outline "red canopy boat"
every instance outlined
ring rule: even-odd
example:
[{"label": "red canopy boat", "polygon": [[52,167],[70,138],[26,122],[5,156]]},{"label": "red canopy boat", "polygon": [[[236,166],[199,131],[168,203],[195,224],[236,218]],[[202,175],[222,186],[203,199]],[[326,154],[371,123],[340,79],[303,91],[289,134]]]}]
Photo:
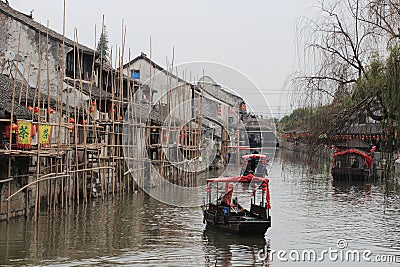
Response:
[{"label": "red canopy boat", "polygon": [[373,165],[373,161],[372,156],[376,148],[375,146],[370,149],[369,153],[356,149],[351,148],[351,149],[340,150],[339,148],[335,147],[336,151],[333,155],[333,159],[332,168],[331,172],[333,179],[340,180],[348,179],[355,180],[368,180],[371,175],[371,170]]},{"label": "red canopy boat", "polygon": [[[242,167],[242,172],[243,176],[247,176],[251,175],[261,177],[266,177],[267,175],[267,156],[263,154],[252,153],[254,154],[249,154],[242,156],[243,160]],[[250,178],[244,178],[245,180],[242,182],[246,182],[246,179]]]},{"label": "red canopy boat", "polygon": [[[271,225],[271,217],[269,211],[271,208],[270,202],[269,179],[262,177],[252,177],[251,182],[252,187],[251,194],[250,209],[248,210],[242,207],[238,202],[237,197],[231,199],[236,186],[243,183],[243,176],[227,177],[207,179],[207,203],[203,203],[202,207],[204,216],[203,221],[208,226],[227,231],[240,234],[255,235],[264,234]],[[257,191],[261,191],[261,196],[258,204],[256,195]],[[221,194],[220,183],[224,187]]]}]

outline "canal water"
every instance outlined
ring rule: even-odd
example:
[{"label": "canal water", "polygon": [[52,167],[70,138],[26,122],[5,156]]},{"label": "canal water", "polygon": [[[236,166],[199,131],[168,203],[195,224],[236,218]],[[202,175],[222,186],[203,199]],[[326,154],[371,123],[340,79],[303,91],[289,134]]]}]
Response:
[{"label": "canal water", "polygon": [[[251,238],[216,232],[203,226],[201,207],[183,208],[171,207],[143,194],[137,193],[127,194],[117,199],[95,200],[77,209],[64,211],[50,217],[43,214],[40,218],[40,223],[36,224],[30,220],[18,219],[8,223],[0,222],[0,265],[11,266],[191,266],[307,266],[315,264],[319,266],[333,265],[356,266],[393,266],[393,254],[400,263],[400,187],[394,183],[387,183],[376,181],[368,183],[334,183],[330,177],[328,163],[321,161],[310,166],[303,163],[301,155],[280,151],[273,162],[269,176],[270,180],[272,208],[272,225],[265,237]],[[199,205],[202,201],[203,194],[197,195]],[[377,261],[387,261],[378,265]],[[361,258],[355,257],[357,252]]]}]

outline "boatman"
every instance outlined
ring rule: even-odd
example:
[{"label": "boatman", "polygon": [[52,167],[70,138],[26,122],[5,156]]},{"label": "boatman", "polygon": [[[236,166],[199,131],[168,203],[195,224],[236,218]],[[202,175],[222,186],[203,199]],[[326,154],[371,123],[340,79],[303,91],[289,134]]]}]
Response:
[{"label": "boatman", "polygon": [[227,191],[225,195],[225,203],[227,206],[231,206],[232,205],[231,201],[233,192],[233,186],[232,184],[228,184]]}]

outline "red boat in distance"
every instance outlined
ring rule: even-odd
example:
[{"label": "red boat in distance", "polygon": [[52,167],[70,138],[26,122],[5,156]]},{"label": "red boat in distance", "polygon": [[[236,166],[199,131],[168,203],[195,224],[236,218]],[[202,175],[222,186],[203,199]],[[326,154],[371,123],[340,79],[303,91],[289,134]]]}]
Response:
[{"label": "red boat in distance", "polygon": [[252,177],[260,177],[265,178],[267,175],[267,156],[263,154],[253,153],[254,154],[250,154],[242,156],[243,161],[241,174],[243,177],[243,182],[250,182]]},{"label": "red boat in distance", "polygon": [[353,148],[341,149],[338,147],[332,147],[336,150],[333,154],[333,159],[331,173],[334,180],[354,180],[365,181],[371,179],[371,172],[373,165],[373,155],[377,147],[373,146],[368,153],[362,150]]}]

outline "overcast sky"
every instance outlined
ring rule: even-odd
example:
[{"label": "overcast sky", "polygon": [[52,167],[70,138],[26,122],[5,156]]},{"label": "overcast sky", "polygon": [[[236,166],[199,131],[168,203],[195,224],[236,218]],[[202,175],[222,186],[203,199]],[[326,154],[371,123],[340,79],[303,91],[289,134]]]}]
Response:
[{"label": "overcast sky", "polygon": [[[110,46],[121,46],[123,20],[127,28],[126,49],[131,49],[132,59],[143,51],[149,56],[150,46],[150,36],[152,41],[152,59],[164,67],[167,58],[171,60],[173,47],[175,52],[175,65],[195,61],[208,61],[233,67],[250,78],[265,94],[274,114],[288,112],[290,108],[286,93],[281,91],[290,89],[285,86],[286,81],[296,68],[296,37],[296,21],[313,4],[312,0],[284,0],[280,1],[262,0],[154,0],[130,1],[114,0],[110,1],[98,0],[66,0],[66,36],[73,40],[74,27],[77,29],[79,42],[93,48],[100,32],[103,14],[109,34]],[[63,4],[65,0],[9,0],[11,8],[29,14],[32,9],[34,20],[46,25],[49,20],[50,28],[62,33]],[[267,113],[260,104],[254,103],[255,112]],[[250,89],[247,98],[251,104],[253,93]],[[95,26],[98,30],[95,38]]]}]

